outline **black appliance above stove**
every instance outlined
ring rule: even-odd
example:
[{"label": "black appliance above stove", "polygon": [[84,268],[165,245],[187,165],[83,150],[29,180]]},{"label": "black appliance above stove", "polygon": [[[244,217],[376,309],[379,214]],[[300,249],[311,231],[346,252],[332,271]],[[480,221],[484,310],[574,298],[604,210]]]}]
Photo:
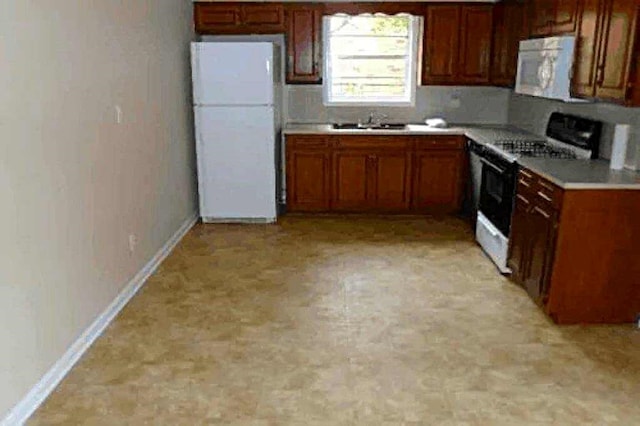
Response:
[{"label": "black appliance above stove", "polygon": [[598,159],[600,139],[602,127],[602,122],[594,120],[558,112],[553,112],[549,118],[546,131],[547,136],[558,141],[584,150],[591,151],[591,159]]}]

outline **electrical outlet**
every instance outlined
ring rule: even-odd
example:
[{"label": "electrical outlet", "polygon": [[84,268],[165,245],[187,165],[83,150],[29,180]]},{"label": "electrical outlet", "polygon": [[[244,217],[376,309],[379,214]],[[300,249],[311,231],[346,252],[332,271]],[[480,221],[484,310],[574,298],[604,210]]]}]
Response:
[{"label": "electrical outlet", "polygon": [[115,105],[114,107],[115,113],[116,124],[121,124],[123,120],[123,114],[122,109],[119,105]]},{"label": "electrical outlet", "polygon": [[129,249],[130,253],[131,253],[135,252],[138,242],[137,238],[135,234],[130,234],[128,238]]}]

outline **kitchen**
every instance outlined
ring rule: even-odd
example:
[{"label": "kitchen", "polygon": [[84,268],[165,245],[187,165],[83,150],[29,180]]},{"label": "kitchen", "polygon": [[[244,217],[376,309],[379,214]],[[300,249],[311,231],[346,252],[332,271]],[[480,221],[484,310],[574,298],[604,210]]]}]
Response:
[{"label": "kitchen", "polygon": [[9,1],[0,18],[0,48],[8,60],[0,72],[6,99],[0,103],[0,139],[17,142],[4,145],[1,192],[9,208],[3,210],[3,256],[0,305],[0,425],[109,423],[334,424],[633,424],[640,415],[634,399],[640,382],[638,259],[640,197],[640,58],[637,2],[614,0],[390,2],[238,2],[161,0],[30,3]]},{"label": "kitchen", "polygon": [[[640,144],[637,139],[638,113],[632,106],[638,103],[634,82],[640,74],[635,67],[636,6],[626,2],[563,1],[548,9],[543,2],[506,1],[493,5],[468,4],[372,3],[283,4],[277,3],[195,3],[195,24],[204,42],[222,40],[226,34],[286,33],[285,112],[282,119],[284,142],[278,211],[289,213],[468,214],[480,245],[500,271],[525,288],[536,303],[558,324],[639,322],[640,302],[633,273],[617,273],[638,261],[633,242],[638,231],[634,223],[640,192]],[[399,56],[402,61],[394,72],[379,67],[362,70],[368,60],[390,63]],[[580,247],[583,235],[590,235],[599,250]],[[376,51],[368,46],[385,44],[395,42],[396,49]],[[395,20],[396,29],[384,34],[384,19]],[[379,87],[401,81],[391,96]],[[615,217],[603,235],[594,231]],[[592,206],[602,204],[610,205],[605,213]],[[213,221],[224,221],[225,215],[213,214]],[[575,263],[576,257],[594,269]],[[616,49],[607,47],[616,39]]]}]

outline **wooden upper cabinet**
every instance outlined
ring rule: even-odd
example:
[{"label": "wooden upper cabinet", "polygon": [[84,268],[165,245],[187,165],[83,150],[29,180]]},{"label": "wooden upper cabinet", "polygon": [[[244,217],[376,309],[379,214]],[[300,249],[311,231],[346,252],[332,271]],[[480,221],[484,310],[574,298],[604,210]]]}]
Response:
[{"label": "wooden upper cabinet", "polygon": [[194,16],[196,32],[200,34],[219,33],[233,33],[239,31],[241,10],[237,4],[223,3],[194,3]]},{"label": "wooden upper cabinet", "polygon": [[284,31],[284,8],[282,4],[274,3],[248,3],[241,6],[241,19],[244,26],[248,28],[254,29],[259,33],[275,33]]},{"label": "wooden upper cabinet", "polygon": [[600,40],[602,32],[602,9],[604,6],[604,0],[584,0],[579,15],[579,22],[577,27],[574,68],[571,84],[571,92],[574,97],[594,97],[595,93],[597,74],[598,73]]},{"label": "wooden upper cabinet", "polygon": [[533,36],[543,36],[550,35],[552,31],[552,26],[555,16],[555,6],[556,0],[532,0],[530,10],[530,34]]},{"label": "wooden upper cabinet", "polygon": [[287,83],[318,83],[322,81],[321,72],[322,67],[321,58],[321,28],[322,10],[320,6],[307,4],[303,6],[293,5],[287,6],[286,15],[287,59]]},{"label": "wooden upper cabinet", "polygon": [[535,37],[541,36],[560,35],[558,34],[573,33],[576,29],[576,25],[578,18],[578,12],[581,0],[532,0],[530,12],[531,26],[530,24],[531,35]]},{"label": "wooden upper cabinet", "polygon": [[226,2],[200,2],[194,4],[194,16],[196,32],[200,34],[267,34],[284,32],[284,6],[280,3],[264,2],[260,3]]},{"label": "wooden upper cabinet", "polygon": [[422,84],[468,84],[472,83],[481,84],[489,82],[493,15],[491,6],[427,5],[424,17],[423,61]]},{"label": "wooden upper cabinet", "polygon": [[526,13],[526,9],[523,3],[513,0],[508,0],[497,4],[494,9],[494,17],[493,21],[494,33],[492,52],[491,77],[491,83],[498,86],[514,87],[515,81],[517,71],[517,61],[519,49],[519,41],[527,37]]},{"label": "wooden upper cabinet", "polygon": [[600,99],[623,102],[627,102],[627,96],[631,88],[633,65],[633,57],[636,40],[638,13],[638,5],[636,1],[628,0],[607,0],[604,7],[600,62],[597,71],[595,96]]},{"label": "wooden upper cabinet", "polygon": [[577,30],[577,42],[572,81],[572,94],[577,97],[593,98],[636,106],[640,104],[636,87],[639,76],[637,39],[638,31],[638,6],[631,1],[621,0],[584,0],[579,15]]},{"label": "wooden upper cabinet", "polygon": [[575,31],[578,18],[578,13],[581,0],[556,0],[555,16],[552,25],[552,32],[558,34],[567,33],[571,33]]},{"label": "wooden upper cabinet", "polygon": [[461,32],[460,38],[459,57],[458,81],[462,83],[489,83],[490,69],[491,48],[493,28],[493,11],[492,6],[463,6],[461,10],[460,28]]},{"label": "wooden upper cabinet", "polygon": [[422,80],[423,84],[451,84],[456,82],[459,56],[460,36],[460,6],[452,5],[428,5],[426,9],[426,13],[424,18],[423,59]]}]

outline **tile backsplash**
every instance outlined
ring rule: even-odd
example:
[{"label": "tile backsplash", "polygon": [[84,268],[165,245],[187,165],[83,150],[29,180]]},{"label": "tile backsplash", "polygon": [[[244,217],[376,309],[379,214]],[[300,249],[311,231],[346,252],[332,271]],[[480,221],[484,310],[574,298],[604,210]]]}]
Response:
[{"label": "tile backsplash", "polygon": [[285,116],[287,122],[305,123],[352,122],[366,120],[370,111],[387,115],[386,121],[418,123],[429,117],[441,117],[452,123],[485,124],[510,124],[539,135],[544,135],[549,116],[554,110],[600,120],[604,123],[600,149],[601,158],[610,158],[612,141],[615,124],[628,124],[632,125],[631,136],[627,154],[627,167],[640,169],[640,108],[627,108],[614,104],[597,102],[593,103],[570,103],[515,94],[509,89],[489,87],[429,86],[418,87],[415,107],[326,107],[322,101],[322,85],[285,85],[286,108]]},{"label": "tile backsplash", "polygon": [[429,117],[441,117],[452,123],[503,124],[507,124],[510,90],[501,88],[491,87],[426,86],[418,88],[416,96],[416,105],[412,107],[328,107],[322,104],[322,85],[286,85],[287,108],[287,122],[303,123],[352,122],[366,119],[370,111],[387,115],[386,121],[418,123]]},{"label": "tile backsplash", "polygon": [[509,105],[509,116],[508,120],[510,124],[540,135],[544,135],[548,118],[552,112],[558,111],[603,121],[603,132],[601,140],[600,155],[604,158],[610,158],[612,142],[615,124],[629,124],[633,127],[627,153],[627,164],[631,167],[636,168],[640,167],[640,108],[628,108],[613,104],[596,102],[592,103],[570,103],[515,94],[511,94]]}]

